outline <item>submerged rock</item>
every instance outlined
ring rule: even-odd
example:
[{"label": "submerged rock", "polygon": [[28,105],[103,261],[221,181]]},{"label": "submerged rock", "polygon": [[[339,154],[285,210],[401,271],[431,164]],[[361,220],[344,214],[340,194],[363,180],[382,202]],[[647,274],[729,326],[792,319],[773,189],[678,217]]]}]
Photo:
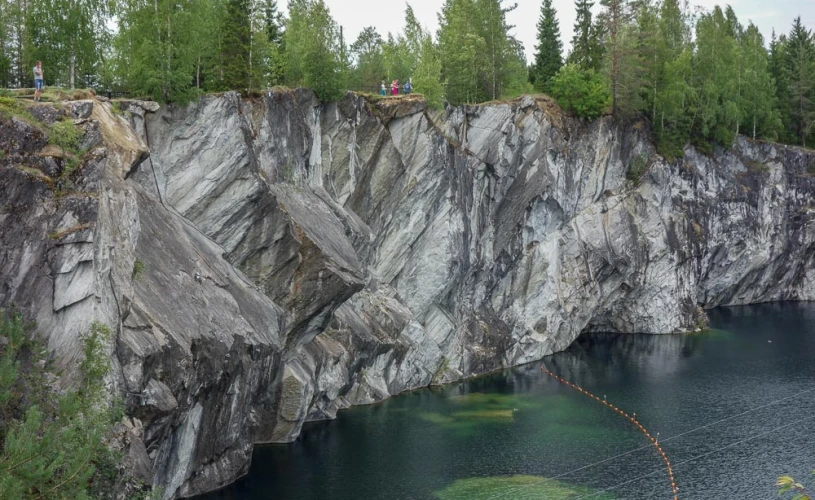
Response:
[{"label": "submerged rock", "polygon": [[[159,108],[155,103],[86,101],[68,107],[73,116],[86,117],[86,140],[95,148],[72,175],[73,190],[59,190],[55,180],[66,159],[40,154],[46,142],[41,131],[17,119],[0,123],[0,237],[0,307],[14,304],[35,322],[69,383],[81,356],[79,336],[96,319],[116,330],[110,388],[125,397],[128,415],[139,429],[128,431],[128,464],[171,499],[222,487],[246,472],[254,443],[293,441],[306,421],[333,418],[340,408],[376,402],[406,390],[442,383],[533,360],[566,348],[584,331],[663,333],[690,331],[705,325],[704,307],[781,300],[815,299],[813,178],[807,173],[815,158],[811,151],[738,139],[731,149],[704,156],[689,147],[681,160],[664,161],[640,129],[604,119],[588,124],[563,117],[550,100],[527,97],[511,103],[429,110],[419,100],[370,102],[352,93],[339,102],[322,106],[310,91],[298,90],[243,100],[235,93],[206,97],[186,107]],[[643,172],[637,181],[630,180],[630,165]]]}]

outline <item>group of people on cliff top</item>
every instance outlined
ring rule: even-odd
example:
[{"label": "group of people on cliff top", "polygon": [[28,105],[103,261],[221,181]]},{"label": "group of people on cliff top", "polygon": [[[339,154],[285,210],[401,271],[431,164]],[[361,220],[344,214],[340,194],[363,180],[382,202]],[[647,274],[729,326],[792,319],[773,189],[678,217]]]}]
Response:
[{"label": "group of people on cliff top", "polygon": [[[390,89],[391,95],[395,96],[399,95],[400,87],[398,79],[395,79],[391,84]],[[404,95],[408,95],[413,91],[412,82],[412,78],[403,84]],[[380,95],[385,96],[387,95],[388,88],[384,79],[381,83],[380,91]]]}]

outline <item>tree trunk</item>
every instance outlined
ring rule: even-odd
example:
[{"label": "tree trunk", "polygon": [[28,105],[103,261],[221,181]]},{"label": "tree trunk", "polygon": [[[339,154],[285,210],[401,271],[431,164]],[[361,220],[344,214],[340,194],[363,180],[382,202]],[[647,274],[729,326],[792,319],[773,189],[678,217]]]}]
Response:
[{"label": "tree trunk", "polygon": [[[253,28],[252,23],[254,16],[254,1],[250,0],[249,7],[248,32],[249,40],[248,63],[248,70],[247,93],[251,90],[252,86],[252,82],[253,68],[252,64],[253,46]],[[340,27],[341,33],[342,37],[342,27]]]},{"label": "tree trunk", "polygon": [[73,89],[75,88],[76,64],[76,53],[72,48],[70,58],[70,88]]}]

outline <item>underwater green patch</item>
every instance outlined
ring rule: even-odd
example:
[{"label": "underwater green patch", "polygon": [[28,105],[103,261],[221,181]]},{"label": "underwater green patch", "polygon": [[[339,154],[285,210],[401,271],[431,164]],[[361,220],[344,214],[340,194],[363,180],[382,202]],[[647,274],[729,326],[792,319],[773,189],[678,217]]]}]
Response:
[{"label": "underwater green patch", "polygon": [[513,417],[514,410],[510,409],[482,409],[484,410],[466,411],[455,412],[451,415],[456,419],[460,418],[467,419],[493,419],[503,420],[507,419],[511,420]]},{"label": "underwater green patch", "polygon": [[419,418],[428,422],[440,425],[446,425],[455,423],[455,419],[449,416],[444,415],[439,413],[431,412],[424,412],[419,414]]},{"label": "underwater green patch", "polygon": [[[478,477],[462,479],[456,481],[442,490],[435,492],[435,497],[440,500],[485,500],[493,498],[510,498],[515,500],[532,499],[563,500],[574,499],[594,493],[596,490],[584,486],[574,485],[538,476],[523,475],[511,476]],[[591,498],[603,500],[610,500],[615,498],[612,494],[602,493]]]},{"label": "underwater green patch", "polygon": [[537,408],[541,407],[541,401],[531,399],[529,395],[486,393],[477,392],[461,395],[449,396],[449,401],[457,405],[477,406],[485,408],[498,409],[524,409]]}]

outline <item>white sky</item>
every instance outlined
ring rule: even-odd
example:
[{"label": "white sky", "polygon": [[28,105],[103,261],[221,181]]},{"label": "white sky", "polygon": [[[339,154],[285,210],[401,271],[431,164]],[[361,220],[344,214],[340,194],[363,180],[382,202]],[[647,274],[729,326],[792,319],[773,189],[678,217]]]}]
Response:
[{"label": "white sky", "polygon": [[[811,29],[815,28],[815,0],[732,0],[725,2],[710,0],[691,0],[691,4],[711,8],[717,4],[732,6],[740,20],[746,26],[750,19],[759,27],[768,41],[773,27],[780,33],[788,32],[794,18],[800,14],[805,25]],[[397,33],[403,28],[405,0],[325,0],[334,18],[344,27],[346,40],[349,45],[355,41],[360,31],[367,26],[374,26],[384,38],[388,32]],[[515,25],[515,34],[523,43],[530,61],[534,52],[537,22],[542,1],[538,0],[505,0],[505,6],[517,1],[519,7],[508,15],[509,23]],[[574,0],[553,0],[553,5],[557,9],[565,52],[569,50],[575,17]],[[438,27],[437,14],[445,0],[409,0],[419,20],[435,34]],[[278,0],[282,10],[286,13],[288,0]]]}]

